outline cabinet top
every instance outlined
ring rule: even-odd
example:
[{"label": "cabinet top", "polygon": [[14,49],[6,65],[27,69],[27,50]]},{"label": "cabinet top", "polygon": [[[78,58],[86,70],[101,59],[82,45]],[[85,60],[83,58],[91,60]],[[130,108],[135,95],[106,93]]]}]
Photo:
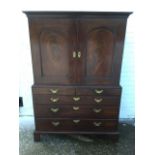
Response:
[{"label": "cabinet top", "polygon": [[28,17],[37,16],[65,16],[63,17],[68,16],[66,17],[71,16],[71,17],[74,16],[87,16],[91,17],[100,16],[117,17],[127,17],[131,14],[133,13],[131,12],[96,12],[80,11],[23,11]]}]

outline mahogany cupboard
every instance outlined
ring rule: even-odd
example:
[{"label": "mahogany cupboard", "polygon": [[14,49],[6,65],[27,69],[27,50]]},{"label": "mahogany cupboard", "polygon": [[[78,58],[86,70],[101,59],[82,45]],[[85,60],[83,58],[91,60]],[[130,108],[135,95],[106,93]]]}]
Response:
[{"label": "mahogany cupboard", "polygon": [[34,77],[34,85],[32,86],[35,121],[34,141],[40,141],[40,134],[49,133],[82,134],[100,134],[118,137],[118,123],[121,92],[121,87],[119,83],[124,42],[127,18],[132,12],[33,12],[25,12],[28,17],[29,25],[32,56]]}]

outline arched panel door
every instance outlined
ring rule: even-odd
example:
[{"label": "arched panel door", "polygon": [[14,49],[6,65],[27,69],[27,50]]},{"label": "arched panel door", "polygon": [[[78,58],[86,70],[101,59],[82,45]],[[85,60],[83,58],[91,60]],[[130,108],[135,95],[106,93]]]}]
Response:
[{"label": "arched panel door", "polygon": [[35,50],[33,50],[33,55],[36,51],[38,54],[37,53],[38,58],[33,57],[34,59],[35,63],[34,69],[39,68],[40,70],[36,72],[35,76],[37,77],[35,78],[37,83],[66,84],[71,84],[76,82],[75,79],[75,63],[73,57],[73,52],[75,49],[75,39],[73,38],[76,38],[74,28],[74,24],[73,20],[56,19],[52,19],[52,20],[47,22],[47,24],[44,20],[40,21],[36,21],[41,23],[36,25],[40,27],[34,27],[33,33],[34,33],[32,42],[33,40],[34,42],[36,38],[37,40],[37,46],[35,43]]},{"label": "arched panel door", "polygon": [[89,21],[85,20],[87,21],[81,21],[79,22],[80,28],[80,33],[79,38],[81,43],[79,46],[79,48],[81,52],[81,59],[79,62],[82,66],[80,71],[79,69],[79,72],[81,79],[78,80],[86,84],[110,84],[112,83],[113,69],[113,64],[114,64],[113,60],[114,54],[115,38],[113,30],[110,29],[106,24],[101,22],[97,23]]}]

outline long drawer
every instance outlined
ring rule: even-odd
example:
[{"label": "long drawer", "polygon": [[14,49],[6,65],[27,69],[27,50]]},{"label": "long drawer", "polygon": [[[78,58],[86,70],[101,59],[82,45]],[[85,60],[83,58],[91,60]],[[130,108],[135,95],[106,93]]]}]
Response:
[{"label": "long drawer", "polygon": [[42,95],[38,94],[34,94],[33,97],[34,104],[90,104],[107,105],[118,105],[120,101],[120,96],[113,96],[109,97],[95,96],[66,96],[60,95],[62,96],[57,95],[53,95],[45,94]]},{"label": "long drawer", "polygon": [[76,117],[85,118],[107,118],[111,119],[114,118],[114,119],[118,118],[119,109],[118,106],[109,106],[91,105],[76,105],[72,104],[74,105],[34,105],[35,107],[35,116],[38,117],[49,117],[56,118],[60,117],[65,118],[63,117],[72,118]]},{"label": "long drawer", "polygon": [[42,118],[38,119],[37,117],[36,122],[36,130],[39,131],[103,131],[101,132],[106,131],[104,132],[108,131],[109,132],[116,131],[117,127],[118,120],[112,120],[94,119],[92,120],[88,119],[83,120],[77,119],[44,119]]}]

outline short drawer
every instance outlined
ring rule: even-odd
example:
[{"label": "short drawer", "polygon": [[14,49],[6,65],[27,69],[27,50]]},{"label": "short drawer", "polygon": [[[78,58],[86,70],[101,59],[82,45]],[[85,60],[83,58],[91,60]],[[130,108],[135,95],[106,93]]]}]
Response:
[{"label": "short drawer", "polygon": [[111,88],[97,87],[84,87],[80,88],[77,88],[76,91],[76,95],[96,95],[101,96],[99,95],[104,96],[110,96],[108,95],[112,96],[110,95],[115,96],[120,96],[121,94],[121,88]]},{"label": "short drawer", "polygon": [[108,95],[108,97],[102,96],[72,96],[57,95],[41,94],[43,95],[39,94],[33,94],[33,100],[35,104],[83,104],[81,105],[85,104],[89,104],[87,105],[91,104],[104,105],[119,105],[120,100],[120,96],[113,96],[109,97]]},{"label": "short drawer", "polygon": [[75,88],[69,87],[64,87],[56,86],[58,87],[54,86],[56,87],[52,86],[54,87],[46,86],[47,87],[43,86],[33,86],[32,89],[33,94],[44,94],[59,95],[75,95]]},{"label": "short drawer", "polygon": [[36,119],[36,130],[41,131],[74,131],[106,131],[110,132],[111,131],[116,131],[117,129],[117,125],[118,121],[116,120],[107,120],[99,119],[101,120],[96,119],[90,120],[70,119],[44,119],[40,118],[42,119]]},{"label": "short drawer", "polygon": [[116,106],[104,106],[88,105],[90,106],[84,105],[64,105],[66,106],[60,105],[35,105],[35,113],[36,117],[53,117],[51,118],[65,117],[69,118],[73,117],[90,118],[103,118],[110,119],[114,118],[114,119],[118,118],[119,108]]}]

